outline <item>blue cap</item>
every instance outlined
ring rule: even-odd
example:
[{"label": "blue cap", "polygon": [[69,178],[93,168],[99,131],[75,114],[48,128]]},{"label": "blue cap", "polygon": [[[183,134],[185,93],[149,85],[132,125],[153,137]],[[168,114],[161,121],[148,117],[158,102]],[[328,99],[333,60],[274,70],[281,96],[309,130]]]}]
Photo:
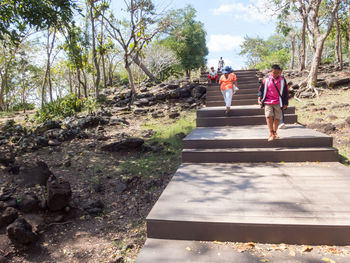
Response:
[{"label": "blue cap", "polygon": [[223,74],[227,73],[231,73],[233,71],[231,67],[229,66],[225,66],[222,71],[222,73],[225,73]]}]

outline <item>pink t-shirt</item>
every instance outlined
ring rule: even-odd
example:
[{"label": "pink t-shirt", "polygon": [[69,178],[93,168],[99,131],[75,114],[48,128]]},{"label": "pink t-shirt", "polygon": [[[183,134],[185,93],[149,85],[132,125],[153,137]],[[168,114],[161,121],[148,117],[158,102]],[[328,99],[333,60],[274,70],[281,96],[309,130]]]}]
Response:
[{"label": "pink t-shirt", "polygon": [[264,103],[267,104],[279,104],[279,96],[275,87],[272,80],[274,80],[275,83],[279,91],[281,90],[281,82],[282,78],[280,75],[279,78],[277,80],[272,77],[272,75],[270,75],[269,78],[267,90],[266,97]]}]

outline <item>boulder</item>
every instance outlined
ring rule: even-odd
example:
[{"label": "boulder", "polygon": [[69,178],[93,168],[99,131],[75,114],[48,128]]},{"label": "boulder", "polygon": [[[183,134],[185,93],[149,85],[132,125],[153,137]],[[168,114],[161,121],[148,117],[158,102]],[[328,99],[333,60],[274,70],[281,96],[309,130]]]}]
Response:
[{"label": "boulder", "polygon": [[6,228],[7,234],[10,240],[16,245],[28,245],[33,242],[37,240],[37,235],[32,231],[32,227],[26,220],[22,218],[18,218],[11,224]]},{"label": "boulder", "polygon": [[348,125],[350,125],[350,116],[349,116],[345,119],[345,123]]},{"label": "boulder", "polygon": [[77,125],[80,129],[84,129],[97,127],[99,125],[103,125],[108,124],[108,120],[107,120],[100,116],[87,116],[82,119],[78,120]]},{"label": "boulder", "polygon": [[178,88],[179,88],[179,84],[169,84],[165,86],[165,88],[170,90],[174,90]]},{"label": "boulder", "polygon": [[167,98],[167,94],[165,93],[160,93],[156,95],[155,98],[156,100],[160,100],[161,101],[166,99]]},{"label": "boulder", "polygon": [[23,195],[17,205],[20,210],[27,213],[33,212],[37,212],[40,208],[40,202],[37,196],[33,193],[27,193]]},{"label": "boulder", "polygon": [[350,83],[350,78],[348,77],[335,77],[333,78],[327,79],[326,82],[328,86],[328,87],[333,88],[337,86],[338,86]]},{"label": "boulder", "polygon": [[99,214],[103,212],[104,206],[103,202],[100,200],[90,200],[86,202],[88,203],[83,204],[83,209],[89,213],[90,214]]},{"label": "boulder", "polygon": [[138,108],[134,109],[133,113],[136,115],[145,114],[148,112],[148,109],[144,108]]},{"label": "boulder", "polygon": [[176,111],[174,111],[169,114],[169,118],[174,119],[180,116],[180,113]]},{"label": "boulder", "polygon": [[48,139],[46,139],[46,138],[42,136],[37,136],[35,142],[36,140],[36,145],[39,147],[47,147],[48,145]]},{"label": "boulder", "polygon": [[121,141],[108,144],[101,147],[101,150],[105,151],[114,152],[123,151],[127,151],[140,150],[143,144],[144,144],[144,140],[139,138],[128,138]]},{"label": "boulder", "polygon": [[69,183],[69,182],[66,181],[62,179],[58,179],[50,177],[50,178],[47,182],[47,202],[48,208],[52,211],[57,211],[62,209],[68,206],[72,195],[71,187]]},{"label": "boulder", "polygon": [[110,118],[109,125],[115,125],[122,124],[129,125],[129,123],[130,122],[126,121],[125,117],[120,118],[120,117],[113,116]]},{"label": "boulder", "polygon": [[74,128],[70,128],[62,130],[61,131],[58,137],[58,140],[62,142],[63,141],[69,141],[74,139],[75,138],[80,137],[78,136],[82,133],[81,132],[80,128],[76,127]]},{"label": "boulder", "polygon": [[199,98],[201,98],[206,92],[206,88],[203,86],[197,86],[193,88],[191,92],[191,96],[198,99]]},{"label": "boulder", "polygon": [[149,100],[146,98],[141,98],[143,99],[139,99],[139,100],[134,102],[134,105],[139,106],[148,106],[149,104]]},{"label": "boulder", "polygon": [[16,209],[12,207],[8,207],[1,213],[0,218],[0,228],[1,228],[10,224],[15,221],[18,217],[18,213],[17,209]]},{"label": "boulder", "polygon": [[7,147],[2,147],[4,148],[0,148],[0,164],[2,164],[7,167],[15,162],[15,158],[14,154],[13,154],[11,149]]},{"label": "boulder", "polygon": [[42,162],[43,161],[39,161],[35,163],[37,164],[27,164],[20,167],[20,171],[18,177],[19,183],[20,183],[28,187],[30,187],[34,186],[38,184],[42,185],[46,185],[46,183],[52,173],[49,169],[46,163]]},{"label": "boulder", "polygon": [[53,129],[59,129],[61,128],[61,124],[57,121],[52,120],[48,120],[38,126],[35,131],[36,134],[42,134],[47,131]]},{"label": "boulder", "polygon": [[190,86],[184,86],[186,87],[179,88],[175,90],[175,94],[176,93],[178,94],[178,98],[187,98],[191,96],[191,90]]}]

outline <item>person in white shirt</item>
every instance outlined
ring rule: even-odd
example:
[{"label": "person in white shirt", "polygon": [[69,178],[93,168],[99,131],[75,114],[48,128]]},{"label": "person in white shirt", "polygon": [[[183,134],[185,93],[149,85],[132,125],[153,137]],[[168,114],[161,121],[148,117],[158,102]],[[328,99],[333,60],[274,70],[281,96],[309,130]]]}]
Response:
[{"label": "person in white shirt", "polygon": [[218,71],[220,71],[224,68],[225,64],[225,63],[222,57],[220,57],[218,64]]},{"label": "person in white shirt", "polygon": [[209,83],[218,83],[218,76],[217,72],[214,68],[213,66],[209,69],[208,82]]}]

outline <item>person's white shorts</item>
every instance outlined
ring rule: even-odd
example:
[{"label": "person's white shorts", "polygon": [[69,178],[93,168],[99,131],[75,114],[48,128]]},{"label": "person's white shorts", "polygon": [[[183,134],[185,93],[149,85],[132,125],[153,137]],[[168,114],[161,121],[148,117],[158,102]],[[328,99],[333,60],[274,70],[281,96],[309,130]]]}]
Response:
[{"label": "person's white shorts", "polygon": [[221,91],[223,95],[226,107],[230,107],[231,105],[231,104],[233,93],[232,89],[229,89],[225,90],[221,90]]}]

